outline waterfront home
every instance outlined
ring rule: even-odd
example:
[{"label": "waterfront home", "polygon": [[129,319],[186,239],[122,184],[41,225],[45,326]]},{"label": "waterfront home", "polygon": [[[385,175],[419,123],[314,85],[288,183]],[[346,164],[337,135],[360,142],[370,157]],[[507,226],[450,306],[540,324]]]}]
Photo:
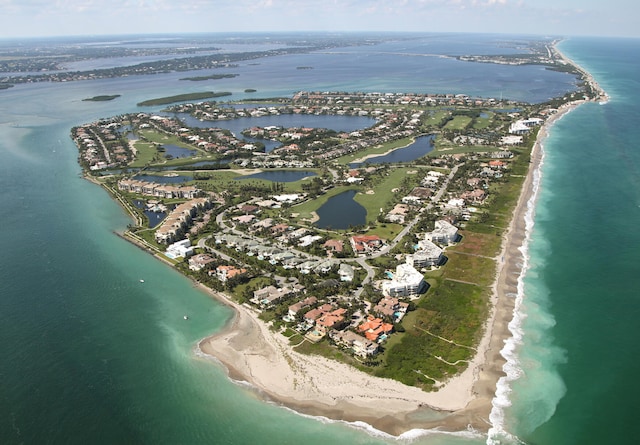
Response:
[{"label": "waterfront home", "polygon": [[323,336],[327,334],[328,330],[332,328],[340,322],[344,321],[345,317],[346,309],[342,308],[338,308],[329,312],[323,313],[316,321],[315,326],[317,331]]},{"label": "waterfront home", "polygon": [[519,120],[511,124],[509,128],[509,133],[519,135],[526,134],[530,131],[532,127],[543,124],[544,120],[540,118],[528,118],[530,119]]},{"label": "waterfront home", "polygon": [[332,312],[335,308],[332,304],[326,303],[321,306],[316,308],[309,311],[304,315],[304,319],[312,326],[315,325],[316,321],[321,317],[326,314]]},{"label": "waterfront home", "polygon": [[315,296],[311,296],[304,299],[294,304],[289,306],[288,310],[288,314],[291,319],[294,319],[300,311],[309,307],[317,303],[317,299]]},{"label": "waterfront home", "polygon": [[210,198],[196,198],[176,206],[162,223],[155,233],[155,238],[158,243],[169,243],[182,236],[188,227],[192,225],[192,218],[198,211],[209,208],[211,204]]},{"label": "waterfront home", "polygon": [[215,269],[215,274],[218,280],[224,283],[228,280],[243,274],[247,272],[247,270],[243,268],[237,268],[231,265],[220,265]]},{"label": "waterfront home", "polygon": [[211,263],[216,260],[207,254],[199,254],[194,256],[189,259],[189,269],[193,271],[199,271],[205,268]]},{"label": "waterfront home", "polygon": [[409,304],[405,302],[401,302],[398,298],[394,297],[390,297],[386,296],[381,300],[374,306],[373,311],[376,314],[383,315],[389,317],[395,323],[400,321],[408,311]]},{"label": "waterfront home", "polygon": [[341,331],[333,330],[329,332],[329,337],[338,345],[346,348],[352,351],[356,355],[365,358],[376,354],[379,349],[379,344],[369,340],[362,336],[350,331]]},{"label": "waterfront home", "polygon": [[330,239],[332,240],[328,240],[323,244],[323,248],[324,248],[329,252],[341,253],[343,251],[344,247],[344,243],[342,240],[334,239]]},{"label": "waterfront home", "polygon": [[443,259],[443,249],[438,246],[428,239],[423,239],[418,242],[417,249],[413,254],[407,255],[406,259],[406,263],[416,268],[430,267],[439,265]]},{"label": "waterfront home", "polygon": [[168,246],[164,254],[169,258],[174,259],[182,257],[186,258],[194,254],[193,253],[194,249],[189,239],[185,239],[174,243]]},{"label": "waterfront home", "polygon": [[476,190],[463,192],[460,198],[466,201],[471,201],[475,203],[480,203],[484,201],[486,197],[486,191],[485,191],[481,189],[474,189]]},{"label": "waterfront home", "polygon": [[409,297],[416,296],[424,290],[425,286],[424,276],[411,265],[405,263],[398,265],[392,279],[383,281],[381,286],[383,295],[388,296],[407,296]]},{"label": "waterfront home", "polygon": [[435,222],[435,226],[434,230],[425,234],[425,239],[438,243],[447,245],[456,242],[458,237],[458,229],[446,220],[438,220]]},{"label": "waterfront home", "polygon": [[261,289],[254,291],[251,301],[255,304],[265,307],[271,306],[274,303],[286,296],[290,294],[293,291],[289,288],[277,288],[271,285]]},{"label": "waterfront home", "polygon": [[392,210],[388,212],[385,218],[387,221],[395,223],[404,224],[406,216],[409,211],[409,206],[406,204],[402,204],[398,203],[400,204],[396,204]]}]

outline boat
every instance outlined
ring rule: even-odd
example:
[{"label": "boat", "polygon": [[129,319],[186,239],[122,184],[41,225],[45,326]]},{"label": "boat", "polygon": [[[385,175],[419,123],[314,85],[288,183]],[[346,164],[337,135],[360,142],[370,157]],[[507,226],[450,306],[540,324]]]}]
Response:
[{"label": "boat", "polygon": [[138,280],[141,282],[139,283],[144,283],[144,280],[142,279]]},{"label": "boat", "polygon": [[188,316],[186,315],[183,316],[184,320],[188,320]]}]

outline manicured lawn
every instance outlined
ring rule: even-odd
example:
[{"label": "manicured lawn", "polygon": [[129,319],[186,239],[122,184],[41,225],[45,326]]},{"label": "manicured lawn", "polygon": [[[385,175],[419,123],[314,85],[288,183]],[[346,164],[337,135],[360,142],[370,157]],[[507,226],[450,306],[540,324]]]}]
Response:
[{"label": "manicured lawn", "polygon": [[367,210],[367,224],[375,223],[380,212],[380,209],[395,202],[397,198],[396,193],[392,191],[400,187],[407,176],[407,172],[416,169],[402,168],[396,168],[389,171],[388,175],[384,177],[373,186],[375,187],[367,189],[373,192],[359,193],[353,198]]},{"label": "manicured lawn", "polygon": [[465,128],[472,120],[472,118],[468,116],[456,116],[444,126],[444,129],[451,130],[461,130]]},{"label": "manicured lawn", "polygon": [[128,165],[131,167],[143,167],[151,162],[155,159],[158,154],[155,144],[141,141],[137,141],[134,145],[137,153],[136,158],[133,162]]},{"label": "manicured lawn", "polygon": [[367,232],[368,235],[377,235],[383,239],[390,241],[405,227],[399,224],[391,223],[382,223],[384,224],[379,224]]},{"label": "manicured lawn", "polygon": [[473,127],[474,129],[479,130],[485,129],[489,127],[492,119],[495,114],[494,112],[487,111],[484,113],[488,116],[486,117],[480,117],[476,119],[474,124]]}]

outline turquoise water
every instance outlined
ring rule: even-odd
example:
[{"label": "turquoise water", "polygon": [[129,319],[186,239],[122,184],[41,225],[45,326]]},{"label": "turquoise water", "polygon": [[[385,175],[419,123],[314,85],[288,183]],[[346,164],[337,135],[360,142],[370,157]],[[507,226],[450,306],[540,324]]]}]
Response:
[{"label": "turquoise water", "polygon": [[[60,84],[20,85],[0,93],[0,208],[2,212],[0,277],[0,442],[9,444],[74,443],[223,444],[374,443],[465,444],[485,443],[485,437],[414,432],[397,439],[367,431],[366,427],[304,417],[265,402],[244,387],[230,382],[220,367],[195,354],[198,340],[220,329],[232,314],[184,278],[115,234],[130,222],[104,191],[80,178],[76,149],[69,137],[70,127],[104,117],[138,110],[136,102],[185,92],[184,73],[163,75]],[[525,283],[523,338],[517,357],[524,377],[513,382],[504,422],[506,430],[528,443],[628,443],[634,436],[634,397],[638,392],[637,298],[640,235],[635,227],[640,218],[640,158],[637,140],[639,42],[633,41],[571,39],[561,48],[592,72],[613,98],[607,105],[586,104],[559,121],[547,142],[541,189],[529,251],[530,267]],[[393,51],[407,50],[399,43],[388,43],[386,57],[364,46],[356,57],[333,54],[298,55],[261,61],[261,66],[243,66],[245,77],[219,80],[238,90],[257,86],[263,95],[290,94],[299,89],[342,87],[346,90],[389,90],[481,93],[486,96],[509,90],[532,102],[545,96],[543,90],[563,91],[573,83],[566,75],[532,67],[520,69],[465,63],[465,72],[452,76],[461,65],[433,58],[393,55]],[[97,94],[123,94],[112,102],[82,102]],[[411,51],[432,51],[428,40],[410,45]],[[314,66],[314,70],[295,70],[295,66]]]},{"label": "turquoise water", "polygon": [[635,398],[640,392],[637,376],[640,370],[637,315],[640,309],[640,236],[636,227],[640,217],[640,132],[636,124],[640,111],[640,86],[637,76],[640,60],[640,42],[636,40],[572,39],[559,46],[564,52],[594,75],[611,97],[607,104],[587,104],[566,115],[556,124],[544,145],[546,154],[529,253],[529,270],[523,284],[525,296],[518,319],[522,320],[518,334],[524,334],[517,355],[517,366],[509,372],[520,377],[512,384],[511,407],[506,410],[506,429],[528,443],[594,444],[635,442]]}]

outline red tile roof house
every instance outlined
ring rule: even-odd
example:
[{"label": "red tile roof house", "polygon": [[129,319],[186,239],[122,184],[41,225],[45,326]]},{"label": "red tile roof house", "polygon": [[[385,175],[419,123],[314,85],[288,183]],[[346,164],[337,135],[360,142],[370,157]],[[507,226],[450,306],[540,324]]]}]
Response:
[{"label": "red tile roof house", "polygon": [[238,276],[247,272],[245,268],[239,269],[233,266],[229,265],[221,265],[216,268],[215,274],[217,278],[223,283],[232,278]]},{"label": "red tile roof house", "polygon": [[316,303],[317,299],[314,295],[305,299],[294,304],[289,306],[288,310],[288,314],[290,318],[294,318],[297,314],[300,311]]},{"label": "red tile roof house", "polygon": [[354,354],[364,358],[375,354],[378,352],[379,348],[378,344],[367,339],[351,331],[338,331],[332,330],[329,334],[332,339],[338,344],[348,348],[352,350]]},{"label": "red tile roof house", "polygon": [[339,253],[343,251],[343,240],[332,239],[331,240],[327,240],[323,245],[323,247],[329,251]]},{"label": "red tile roof house", "polygon": [[359,236],[352,236],[350,240],[353,250],[357,254],[361,254],[379,249],[384,243],[380,237],[376,235],[363,235]]},{"label": "red tile roof house", "polygon": [[383,334],[390,334],[393,330],[393,325],[388,323],[384,323],[382,319],[375,318],[371,315],[369,315],[366,322],[362,324],[358,327],[358,330],[363,333],[366,338],[371,341],[377,341],[379,337]]}]

